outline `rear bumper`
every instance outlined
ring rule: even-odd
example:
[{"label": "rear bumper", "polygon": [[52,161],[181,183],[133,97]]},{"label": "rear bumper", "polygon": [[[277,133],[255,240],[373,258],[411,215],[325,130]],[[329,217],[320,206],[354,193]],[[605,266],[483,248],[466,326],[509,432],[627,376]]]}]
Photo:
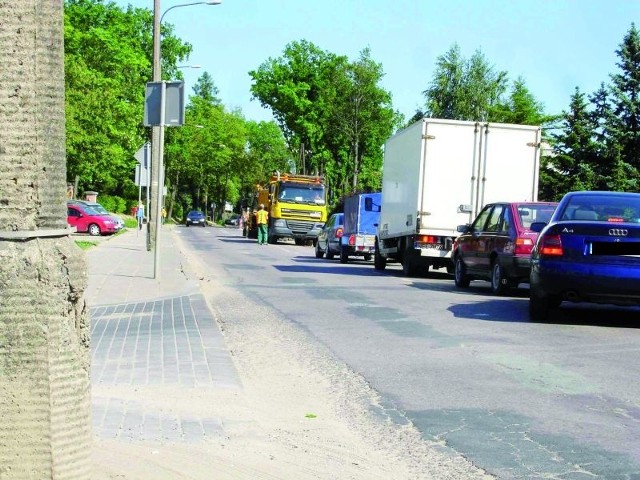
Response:
[{"label": "rear bumper", "polygon": [[550,295],[558,295],[567,300],[626,305],[640,305],[640,269],[611,265],[575,264],[559,262],[546,262],[542,265],[534,261],[531,268],[531,286],[543,294]]},{"label": "rear bumper", "polygon": [[531,258],[528,254],[527,256],[514,256],[504,257],[500,263],[507,277],[520,279],[523,281],[528,281],[530,276],[531,268]]}]

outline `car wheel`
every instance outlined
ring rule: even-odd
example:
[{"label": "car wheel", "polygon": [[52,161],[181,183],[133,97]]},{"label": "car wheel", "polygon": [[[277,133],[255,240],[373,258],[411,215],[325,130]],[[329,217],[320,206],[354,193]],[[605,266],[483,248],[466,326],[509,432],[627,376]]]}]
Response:
[{"label": "car wheel", "polygon": [[206,222],[202,224],[203,229],[205,227],[206,227]]},{"label": "car wheel", "polygon": [[374,269],[380,271],[381,271],[385,270],[386,266],[386,258],[382,257],[379,251],[378,243],[376,242],[375,246],[374,255]]},{"label": "car wheel", "polygon": [[186,223],[186,227],[189,227],[191,225],[188,223]]},{"label": "car wheel", "polygon": [[454,274],[454,279],[456,287],[461,288],[465,288],[469,287],[470,283],[470,279],[466,273],[466,267],[462,259],[458,256],[455,261]]},{"label": "car wheel", "polygon": [[319,243],[320,242],[316,242],[315,249],[315,257],[318,258],[318,259],[323,257],[324,256],[324,252],[320,250]]},{"label": "car wheel", "polygon": [[88,233],[92,236],[99,236],[101,233],[100,227],[97,224],[93,223],[89,225],[88,229]]},{"label": "car wheel", "polygon": [[365,253],[363,257],[365,261],[370,261],[372,257],[373,256],[369,253],[366,254]]},{"label": "car wheel", "polygon": [[335,254],[335,253],[331,251],[329,243],[327,244],[326,255],[325,254],[327,260],[328,259],[330,260],[334,258]]},{"label": "car wheel", "polygon": [[492,263],[491,280],[491,288],[493,293],[497,295],[505,295],[510,289],[510,284],[509,279],[505,278],[503,270],[500,265],[497,259]]},{"label": "car wheel", "polygon": [[536,287],[530,287],[529,312],[530,321],[543,321],[547,319],[551,310],[560,306],[562,299],[560,295],[551,295],[540,293]]},{"label": "car wheel", "polygon": [[349,257],[347,249],[341,247],[340,250],[340,263],[344,264],[348,263],[348,257]]}]

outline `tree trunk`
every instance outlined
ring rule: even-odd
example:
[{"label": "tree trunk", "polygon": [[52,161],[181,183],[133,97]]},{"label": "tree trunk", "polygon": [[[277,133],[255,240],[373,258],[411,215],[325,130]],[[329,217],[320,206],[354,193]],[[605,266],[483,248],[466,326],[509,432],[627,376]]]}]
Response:
[{"label": "tree trunk", "polygon": [[91,468],[91,423],[89,321],[83,295],[86,285],[86,268],[83,253],[68,235],[66,219],[66,174],[65,151],[63,27],[63,4],[61,0],[23,0],[16,2],[0,1],[0,154],[0,479],[89,479]]}]

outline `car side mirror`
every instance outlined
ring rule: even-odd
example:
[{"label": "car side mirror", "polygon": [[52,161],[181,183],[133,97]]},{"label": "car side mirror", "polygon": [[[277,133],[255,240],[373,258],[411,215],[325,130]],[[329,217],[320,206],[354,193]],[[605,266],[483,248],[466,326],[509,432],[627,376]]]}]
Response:
[{"label": "car side mirror", "polygon": [[542,222],[533,222],[530,226],[531,231],[538,233],[540,233],[547,224],[548,223]]},{"label": "car side mirror", "polygon": [[456,229],[458,233],[467,233],[471,231],[471,225],[469,224],[466,224],[462,225],[458,225]]}]

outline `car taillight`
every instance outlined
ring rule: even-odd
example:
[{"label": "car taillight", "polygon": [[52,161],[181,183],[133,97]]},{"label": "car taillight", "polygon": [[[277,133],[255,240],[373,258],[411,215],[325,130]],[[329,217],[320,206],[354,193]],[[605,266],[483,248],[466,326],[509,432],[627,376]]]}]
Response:
[{"label": "car taillight", "polygon": [[356,240],[356,238],[354,234],[350,234],[348,243],[350,246],[355,246]]},{"label": "car taillight", "polygon": [[545,235],[541,238],[539,251],[541,255],[546,256],[562,256],[563,254],[562,244],[560,235],[555,234],[553,235]]},{"label": "car taillight", "polygon": [[529,238],[517,238],[515,244],[515,254],[530,254],[532,250],[533,246],[533,241]]},{"label": "car taillight", "polygon": [[343,229],[341,228],[337,228],[335,232],[335,238],[341,238],[343,235]]}]

